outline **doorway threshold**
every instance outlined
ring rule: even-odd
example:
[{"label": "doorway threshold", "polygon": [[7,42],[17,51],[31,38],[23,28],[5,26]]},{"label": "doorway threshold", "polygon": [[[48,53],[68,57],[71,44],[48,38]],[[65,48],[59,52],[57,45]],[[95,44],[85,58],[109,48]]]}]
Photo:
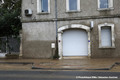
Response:
[{"label": "doorway threshold", "polygon": [[67,57],[69,56],[65,57],[67,56],[63,57],[63,59],[89,59],[91,57],[85,56],[71,56]]}]

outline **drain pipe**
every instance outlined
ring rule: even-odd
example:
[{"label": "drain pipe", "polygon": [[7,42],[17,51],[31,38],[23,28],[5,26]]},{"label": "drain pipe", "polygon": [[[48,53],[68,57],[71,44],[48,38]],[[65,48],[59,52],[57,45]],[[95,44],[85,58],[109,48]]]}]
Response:
[{"label": "drain pipe", "polygon": [[58,17],[57,14],[57,0],[55,0],[55,18],[56,30],[56,41],[58,37],[58,29],[57,26],[58,28],[57,21]]},{"label": "drain pipe", "polygon": [[57,18],[58,20],[57,11],[57,0],[55,0],[55,20],[56,32],[56,46],[55,44],[56,48],[55,51],[55,55],[52,57],[57,58],[59,57],[58,54],[58,29]]}]

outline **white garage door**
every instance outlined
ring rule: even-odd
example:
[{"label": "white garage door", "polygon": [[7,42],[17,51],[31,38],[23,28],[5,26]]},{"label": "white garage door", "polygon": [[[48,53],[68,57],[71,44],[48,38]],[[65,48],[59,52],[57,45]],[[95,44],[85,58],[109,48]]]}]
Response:
[{"label": "white garage door", "polygon": [[63,35],[63,56],[88,56],[88,39],[87,32],[84,30],[68,30],[64,32]]}]

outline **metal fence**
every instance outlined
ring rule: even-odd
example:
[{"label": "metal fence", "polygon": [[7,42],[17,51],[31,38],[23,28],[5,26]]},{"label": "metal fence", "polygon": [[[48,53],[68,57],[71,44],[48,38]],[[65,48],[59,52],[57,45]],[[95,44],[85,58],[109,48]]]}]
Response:
[{"label": "metal fence", "polygon": [[5,37],[0,37],[0,53],[9,53],[7,52],[14,53],[19,53],[20,51],[20,37],[7,37],[9,38]]}]

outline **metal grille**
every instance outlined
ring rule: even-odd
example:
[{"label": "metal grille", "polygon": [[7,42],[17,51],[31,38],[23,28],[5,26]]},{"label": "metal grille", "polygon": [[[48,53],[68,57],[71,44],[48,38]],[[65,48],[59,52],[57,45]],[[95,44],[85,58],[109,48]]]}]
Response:
[{"label": "metal grille", "polygon": [[0,37],[0,53],[9,53],[7,52],[14,53],[19,53],[20,51],[20,37],[7,37],[9,38],[5,37]]},{"label": "metal grille", "polygon": [[6,53],[6,37],[0,37],[0,53]]}]

